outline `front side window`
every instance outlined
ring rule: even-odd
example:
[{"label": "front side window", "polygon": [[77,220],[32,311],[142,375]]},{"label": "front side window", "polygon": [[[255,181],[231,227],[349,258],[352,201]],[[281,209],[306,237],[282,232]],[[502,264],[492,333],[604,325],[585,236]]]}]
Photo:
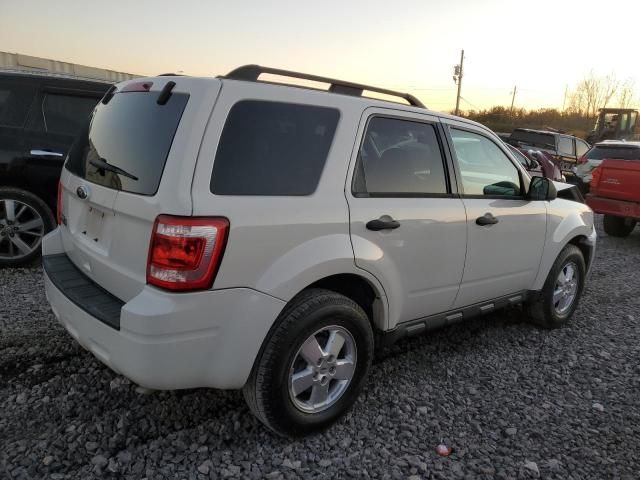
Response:
[{"label": "front side window", "polygon": [[435,128],[430,124],[406,120],[381,117],[374,117],[369,122],[361,146],[353,184],[353,193],[384,196],[402,196],[440,194],[447,194],[447,181],[442,153]]},{"label": "front side window", "polygon": [[635,131],[637,124],[637,117],[638,113],[636,112],[631,112],[630,115],[629,131],[631,132]]},{"label": "front side window", "polygon": [[214,163],[210,187],[211,192],[218,195],[299,196],[309,195],[315,192],[331,146],[339,118],[339,111],[333,108],[256,100],[247,100],[236,103],[230,111],[222,132]]},{"label": "front side window", "polygon": [[629,119],[629,114],[627,113],[623,113],[619,115],[619,126],[618,130],[621,132],[626,132],[628,127]]},{"label": "front side window", "polygon": [[525,157],[524,154],[514,147],[510,145],[509,146],[512,153],[516,158],[516,159],[525,169],[529,169],[533,167],[532,162]]},{"label": "front side window", "polygon": [[559,137],[558,142],[558,153],[561,155],[574,155],[573,139],[569,137]]},{"label": "front side window", "polygon": [[521,196],[520,176],[516,167],[502,150],[492,141],[485,136],[467,131],[452,128],[450,131],[453,142],[465,195],[504,196]]},{"label": "front side window", "polygon": [[29,130],[33,130],[65,135],[74,136],[78,134],[84,125],[88,122],[92,111],[100,99],[94,97],[90,97],[58,94],[54,93],[46,93],[39,108],[31,115],[27,127]]},{"label": "front side window", "polygon": [[586,154],[586,153],[589,149],[589,145],[584,142],[580,140],[576,140],[576,156],[581,157]]}]

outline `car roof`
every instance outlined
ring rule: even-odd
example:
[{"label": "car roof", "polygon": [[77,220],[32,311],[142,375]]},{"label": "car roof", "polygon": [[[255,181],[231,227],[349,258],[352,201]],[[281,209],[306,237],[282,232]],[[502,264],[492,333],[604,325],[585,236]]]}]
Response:
[{"label": "car roof", "polygon": [[[318,94],[339,97],[346,102],[355,102],[360,103],[367,107],[390,108],[420,114],[427,114],[442,119],[447,119],[477,127],[488,133],[497,137],[495,133],[487,127],[479,123],[466,118],[431,110],[426,105],[412,105],[375,97],[350,94],[338,89],[325,89],[304,85],[274,81],[255,80],[251,78],[237,78],[223,75],[215,77],[168,74],[163,75],[125,80],[117,83],[116,87],[120,89],[132,82],[142,82],[156,78],[165,81],[172,79],[178,82],[183,79],[199,83],[215,82],[259,85],[263,88],[288,88],[303,89]],[[375,92],[380,91],[384,94],[384,89],[339,81],[321,77],[315,78],[321,78],[320,82],[328,83],[333,81],[343,83],[348,86],[364,87],[364,90]],[[312,75],[300,74],[296,72],[282,71],[286,74],[294,74],[301,76],[298,78],[312,77]],[[414,101],[420,102],[409,94],[402,94]],[[251,65],[247,67],[255,67],[267,70],[276,70]],[[401,92],[392,92],[396,94]]]},{"label": "car roof", "polygon": [[594,147],[619,147],[636,148],[640,148],[640,141],[634,141],[612,140],[605,140],[595,144]]},{"label": "car roof", "polygon": [[72,83],[75,85],[89,85],[98,87],[105,90],[113,83],[105,80],[103,80],[76,76],[71,74],[47,72],[37,72],[0,69],[0,79],[26,80],[31,79],[52,81],[60,83]]},{"label": "car roof", "polygon": [[520,128],[516,128],[512,131],[516,132],[516,131],[520,132],[533,133],[539,134],[554,135],[558,135],[562,136],[573,137],[572,135],[560,132],[555,131],[538,129],[522,128],[518,127]]}]

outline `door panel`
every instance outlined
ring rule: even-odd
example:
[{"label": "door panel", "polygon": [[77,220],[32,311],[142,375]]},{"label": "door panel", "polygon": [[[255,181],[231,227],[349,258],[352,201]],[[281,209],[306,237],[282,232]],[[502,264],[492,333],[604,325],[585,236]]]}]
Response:
[{"label": "door panel", "polygon": [[479,128],[468,126],[457,128],[452,126],[448,129],[453,149],[457,175],[460,180],[463,200],[467,217],[467,242],[466,259],[463,277],[455,307],[462,307],[531,288],[537,275],[545,240],[547,215],[546,202],[525,200],[523,193],[527,190],[529,177],[497,139],[491,138],[490,134]]},{"label": "door panel", "polygon": [[[403,322],[446,311],[451,308],[458,292],[463,270],[466,245],[466,219],[464,207],[459,198],[395,198],[351,198],[349,202],[351,215],[351,236],[357,265],[376,276],[384,286],[392,312],[391,317]],[[386,214],[401,224],[394,230],[370,231],[365,224]]]},{"label": "door panel", "polygon": [[[467,225],[468,243],[466,264],[463,279],[455,306],[464,306],[516,292],[530,288],[536,278],[546,235],[546,203],[538,201],[464,198],[468,219]],[[476,219],[485,215],[488,211],[498,220],[497,224],[482,226],[477,224]]]},{"label": "door panel", "polygon": [[89,114],[98,102],[100,98],[94,95],[65,94],[51,93],[44,90],[39,94],[26,122],[23,147],[23,157],[25,161],[25,175],[39,184],[44,196],[48,198],[55,198],[55,193],[63,164],[70,147],[80,130],[89,120]]},{"label": "door panel", "polygon": [[452,194],[446,154],[444,150],[439,126],[428,116],[405,114],[384,109],[369,109],[365,113],[361,127],[361,142],[355,165],[353,183],[348,185],[347,197],[350,209],[351,235],[356,264],[377,277],[383,285],[388,299],[390,314],[389,326],[445,311],[451,308],[458,292],[463,270],[466,245],[466,218],[464,206],[460,198]]}]

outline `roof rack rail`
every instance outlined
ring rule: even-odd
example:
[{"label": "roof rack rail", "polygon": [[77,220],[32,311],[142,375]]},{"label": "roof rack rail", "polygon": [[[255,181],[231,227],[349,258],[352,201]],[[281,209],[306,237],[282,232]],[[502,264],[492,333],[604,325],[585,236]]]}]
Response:
[{"label": "roof rack rail", "polygon": [[269,74],[306,80],[330,84],[329,92],[356,96],[362,96],[363,91],[369,91],[401,98],[408,102],[412,106],[426,108],[424,104],[414,96],[408,93],[404,93],[377,87],[308,74],[257,65],[246,65],[237,68],[228,73],[224,78],[249,81],[258,81],[258,77],[262,74]]}]

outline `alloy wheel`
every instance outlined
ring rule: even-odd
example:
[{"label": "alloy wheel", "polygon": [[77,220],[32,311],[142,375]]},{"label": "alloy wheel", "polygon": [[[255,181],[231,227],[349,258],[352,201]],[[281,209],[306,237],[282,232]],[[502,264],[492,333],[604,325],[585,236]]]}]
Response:
[{"label": "alloy wheel", "polygon": [[295,407],[306,413],[319,413],[329,408],[339,400],[347,389],[355,373],[357,354],[356,344],[352,335],[345,328],[338,326],[327,326],[315,332],[301,346],[295,356],[289,371],[289,395]]},{"label": "alloy wheel", "polygon": [[562,268],[559,273],[554,287],[553,298],[553,304],[556,314],[563,315],[569,311],[573,305],[577,297],[579,280],[579,271],[577,265],[573,262],[567,262]]},{"label": "alloy wheel", "polygon": [[19,259],[28,256],[40,247],[45,231],[45,225],[41,216],[34,208],[27,204],[18,200],[8,199],[0,199],[0,258]]}]

